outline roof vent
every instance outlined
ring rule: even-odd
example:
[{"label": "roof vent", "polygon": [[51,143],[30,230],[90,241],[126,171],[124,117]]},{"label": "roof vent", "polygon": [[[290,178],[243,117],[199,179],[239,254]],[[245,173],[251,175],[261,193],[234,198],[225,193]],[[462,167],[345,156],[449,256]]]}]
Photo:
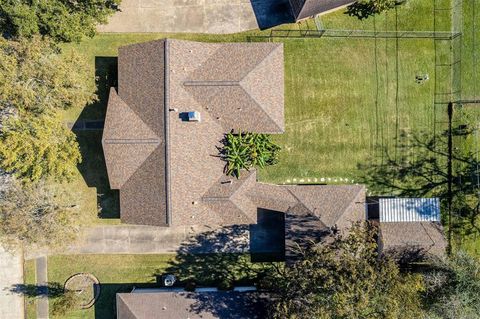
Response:
[{"label": "roof vent", "polygon": [[201,121],[201,117],[199,112],[195,111],[191,112],[188,112],[188,121],[193,122],[199,122]]}]

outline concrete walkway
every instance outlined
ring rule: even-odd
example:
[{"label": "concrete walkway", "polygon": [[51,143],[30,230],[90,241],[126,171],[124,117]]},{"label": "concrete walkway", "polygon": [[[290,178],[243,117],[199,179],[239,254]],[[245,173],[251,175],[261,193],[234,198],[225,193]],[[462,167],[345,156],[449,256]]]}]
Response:
[{"label": "concrete walkway", "polygon": [[36,285],[40,287],[40,291],[41,295],[37,300],[36,307],[37,319],[49,319],[49,310],[48,291],[48,287],[47,264],[47,256],[43,256],[35,259],[36,267]]},{"label": "concrete walkway", "polygon": [[155,227],[151,226],[117,225],[119,226],[100,226],[87,229],[83,237],[64,251],[45,251],[29,252],[25,254],[25,259],[33,259],[43,255],[58,254],[157,254],[184,252],[195,253],[234,252],[247,252],[249,248],[249,226],[239,226],[225,227],[217,229],[206,226]]},{"label": "concrete walkway", "polygon": [[20,294],[9,291],[16,285],[21,285],[24,283],[23,276],[23,261],[21,255],[13,255],[7,252],[0,246],[0,318],[17,319],[24,319],[24,297]]},{"label": "concrete walkway", "polygon": [[266,28],[284,23],[293,21],[288,0],[122,0],[120,11],[110,18],[108,24],[98,27],[98,32],[176,32],[209,33],[221,34],[226,33],[234,33],[259,28]]}]

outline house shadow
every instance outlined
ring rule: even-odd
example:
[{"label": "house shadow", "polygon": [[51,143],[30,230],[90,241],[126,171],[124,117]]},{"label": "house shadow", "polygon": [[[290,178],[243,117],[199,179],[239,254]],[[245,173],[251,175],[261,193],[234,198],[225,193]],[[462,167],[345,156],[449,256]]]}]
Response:
[{"label": "house shadow", "polygon": [[287,23],[291,23],[295,22],[294,16],[293,16],[289,0],[251,0],[252,7],[257,21],[257,23],[260,29],[266,29],[283,24]]},{"label": "house shadow", "polygon": [[285,213],[261,208],[257,208],[257,224],[251,224],[249,228],[250,234],[249,243],[250,241],[250,253],[252,262],[280,262],[285,260]]},{"label": "house shadow", "polygon": [[110,189],[103,150],[101,142],[105,117],[107,108],[108,96],[110,88],[117,86],[117,57],[95,57],[95,75],[98,100],[86,106],[72,126],[72,130],[76,135],[82,157],[82,162],[77,166],[88,187],[95,187],[97,191],[97,207],[99,207],[99,218],[119,218],[119,196],[118,191]]},{"label": "house shadow", "polygon": [[[97,300],[93,306],[95,319],[113,319],[117,318],[116,295],[118,293],[130,293],[133,289],[142,288],[147,289],[158,288],[161,286],[155,282],[149,283],[130,283],[100,283],[101,291],[99,296]],[[154,280],[154,277],[151,278]]]}]

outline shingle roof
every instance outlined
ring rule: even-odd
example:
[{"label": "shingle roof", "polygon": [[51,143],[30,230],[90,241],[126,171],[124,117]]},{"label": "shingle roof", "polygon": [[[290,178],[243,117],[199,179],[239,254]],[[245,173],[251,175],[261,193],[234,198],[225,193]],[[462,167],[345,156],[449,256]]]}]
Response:
[{"label": "shingle roof", "polygon": [[396,254],[411,250],[420,250],[420,253],[441,257],[445,254],[447,243],[443,233],[443,229],[439,222],[385,222],[380,224],[380,235],[382,250],[385,252],[390,252]]},{"label": "shingle roof", "polygon": [[120,293],[116,295],[117,303],[117,319],[156,319],[160,318],[181,319],[219,319],[257,319],[266,318],[265,311],[264,296],[256,292],[216,291],[218,292],[160,292],[138,293]]},{"label": "shingle roof", "polygon": [[226,131],[230,130],[271,133],[282,133],[284,129],[284,110],[277,105],[283,105],[284,92],[283,63],[283,46],[273,46],[267,43],[260,43],[254,46],[246,46],[240,43],[229,43],[217,46],[214,52],[197,68],[188,76],[184,82],[185,89],[215,118],[219,121]]},{"label": "shingle roof", "polygon": [[291,9],[296,21],[304,19],[330,10],[350,4],[355,1],[349,0],[290,0]]},{"label": "shingle roof", "polygon": [[117,94],[114,88],[111,88],[109,98],[109,106],[108,106],[102,143],[105,154],[107,168],[109,176],[110,186],[115,189],[120,189],[145,161],[150,155],[156,149],[162,144],[162,139],[153,132],[130,108]]},{"label": "shingle roof", "polygon": [[168,224],[166,206],[167,191],[165,177],[165,141],[164,80],[165,40],[125,46],[119,49],[118,66],[118,95],[112,87],[110,93],[102,141],[109,179],[111,188],[120,190],[120,200],[121,220],[126,223],[164,226]]},{"label": "shingle roof", "polygon": [[[256,206],[243,194],[256,182],[256,174],[244,176],[250,178],[238,180],[238,190],[230,193],[225,200],[217,200],[228,186],[222,184],[226,178],[223,171],[224,163],[218,156],[217,146],[225,133],[233,129],[257,132],[279,133],[284,131],[284,106],[283,45],[278,43],[203,43],[175,40],[160,40],[126,46],[119,49],[118,66],[118,93],[111,89],[102,143],[104,150],[111,187],[120,190],[120,206],[122,222],[154,225],[217,224],[234,224],[256,222]],[[183,121],[178,112],[168,112],[171,108],[182,112],[195,111],[200,112],[203,121],[195,123]]]},{"label": "shingle roof", "polygon": [[285,219],[285,244],[286,250],[285,255],[287,263],[293,263],[298,257],[298,248],[304,247],[312,242],[318,243],[326,233],[328,233],[332,227],[336,227],[341,231],[349,228],[352,223],[362,221],[366,219],[365,199],[365,187],[362,185],[334,185],[324,186],[316,185],[308,186],[292,186],[286,187],[291,194],[296,198],[297,204],[290,207],[287,211]]}]

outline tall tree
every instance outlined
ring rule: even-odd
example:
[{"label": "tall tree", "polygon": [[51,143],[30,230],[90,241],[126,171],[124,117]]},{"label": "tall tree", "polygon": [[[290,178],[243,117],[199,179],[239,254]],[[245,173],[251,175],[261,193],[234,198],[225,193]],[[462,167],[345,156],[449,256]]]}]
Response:
[{"label": "tall tree", "polygon": [[70,179],[76,171],[76,166],[81,160],[79,148],[75,135],[60,121],[59,110],[74,108],[80,109],[95,99],[94,88],[89,66],[84,57],[73,52],[62,54],[57,46],[46,38],[34,37],[30,39],[22,39],[10,42],[0,37],[0,107],[0,168],[22,179],[35,182],[45,177],[51,177],[58,180]]},{"label": "tall tree", "polygon": [[66,42],[79,41],[85,36],[92,37],[95,33],[97,24],[106,23],[109,16],[113,14],[117,10],[120,0],[92,0],[74,1],[52,0],[4,0],[0,2],[0,31],[5,34],[17,37],[21,36],[26,37],[30,37],[36,34],[47,35],[58,41]]},{"label": "tall tree", "polygon": [[33,185],[22,185],[16,180],[9,188],[0,192],[0,242],[7,247],[14,249],[20,247],[54,247],[68,242],[74,238],[78,232],[78,213],[69,199],[65,199],[66,195],[44,183],[37,183]]},{"label": "tall tree", "polygon": [[429,307],[429,318],[435,319],[439,318],[444,319],[461,319],[480,318],[480,261],[476,258],[461,250],[453,255],[446,261],[427,273],[425,277],[426,287],[426,303]]},{"label": "tall tree", "polygon": [[302,258],[291,267],[287,267],[282,271],[274,274],[268,281],[272,284],[272,288],[276,293],[272,314],[273,318],[319,318],[323,319],[338,318],[420,318],[423,314],[420,295],[422,284],[420,277],[408,274],[401,274],[396,263],[386,257],[378,256],[374,227],[369,225],[355,224],[348,235],[336,234],[320,245],[313,244],[302,252]]},{"label": "tall tree", "polygon": [[37,114],[62,109],[82,107],[95,99],[95,89],[92,79],[91,70],[85,57],[71,51],[60,55],[60,49],[50,40],[37,37],[30,39],[21,39],[17,41],[8,41],[0,37],[0,97],[0,110],[10,107],[17,109],[23,114],[29,112]]},{"label": "tall tree", "polygon": [[50,116],[40,116],[21,119],[17,118],[11,118],[3,125],[3,129],[0,133],[0,165],[7,173],[12,173],[17,177],[27,181],[36,182],[45,177],[50,177],[56,180],[68,180],[75,175],[77,164],[81,163],[81,156],[75,134],[71,131],[60,121],[58,117]]}]

